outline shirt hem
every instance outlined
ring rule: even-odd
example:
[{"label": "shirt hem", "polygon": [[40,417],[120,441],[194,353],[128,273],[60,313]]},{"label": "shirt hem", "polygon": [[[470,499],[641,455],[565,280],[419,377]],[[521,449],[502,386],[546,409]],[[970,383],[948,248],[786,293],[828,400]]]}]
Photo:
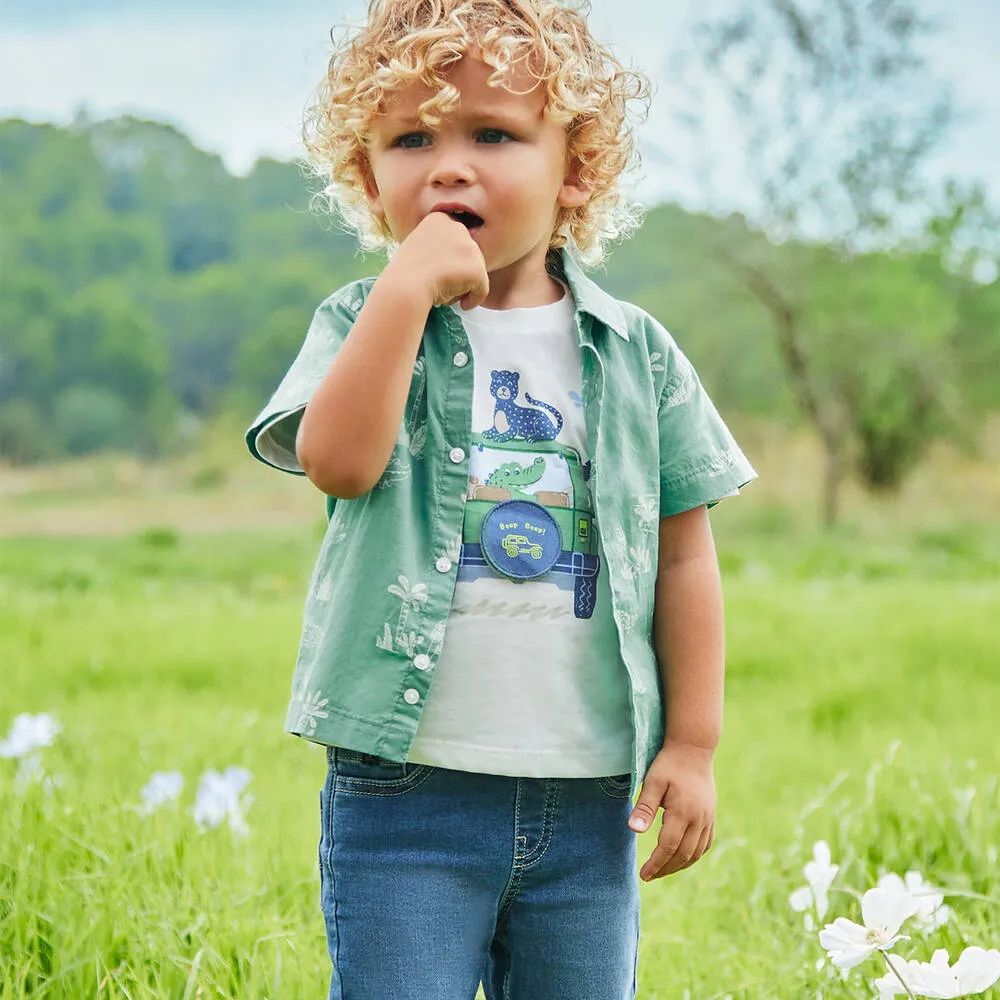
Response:
[{"label": "shirt hem", "polygon": [[296,702],[290,707],[284,730],[290,734],[324,746],[334,746],[380,756],[397,763],[405,762],[407,749],[412,737],[411,732],[388,722],[374,722],[356,715],[339,711],[331,705],[324,706],[326,717],[311,726],[303,723],[303,713],[300,704]]}]

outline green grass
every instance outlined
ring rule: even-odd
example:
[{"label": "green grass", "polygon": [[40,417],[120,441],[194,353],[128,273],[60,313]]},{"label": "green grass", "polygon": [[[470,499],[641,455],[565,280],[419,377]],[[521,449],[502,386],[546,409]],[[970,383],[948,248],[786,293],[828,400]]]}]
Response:
[{"label": "green grass", "polygon": [[[56,787],[15,788],[16,761],[0,760],[0,998],[315,998],[323,995],[328,974],[315,860],[323,754],[281,732],[304,592],[317,542],[315,529],[193,536],[164,528],[128,538],[0,540],[0,737],[18,712],[53,711],[65,729],[43,758]],[[954,923],[932,935],[900,943],[899,954],[928,960],[934,947],[1000,946],[1000,816],[997,670],[1000,654],[997,531],[946,528],[872,542],[848,529],[817,536],[758,506],[753,526],[719,516],[720,555],[726,574],[729,658],[725,739],[716,763],[720,800],[715,849],[689,872],[645,886],[638,996],[644,1000],[794,1000],[872,996],[865,982],[882,972],[874,961],[846,981],[815,964],[822,950],[787,904],[815,839],[826,838],[842,868],[834,889],[865,891],[883,870],[916,870],[953,892]],[[230,763],[253,771],[249,837],[235,839],[226,828],[199,834],[188,813],[200,773]],[[174,769],[187,778],[181,806],[142,820],[132,808],[152,771]],[[858,916],[855,896],[839,890],[828,916]],[[639,843],[644,857],[654,841],[648,834]]]}]

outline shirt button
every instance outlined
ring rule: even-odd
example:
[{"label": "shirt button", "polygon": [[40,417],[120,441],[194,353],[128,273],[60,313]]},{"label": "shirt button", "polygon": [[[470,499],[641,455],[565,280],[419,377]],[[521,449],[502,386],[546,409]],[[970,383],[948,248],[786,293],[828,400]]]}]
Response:
[{"label": "shirt button", "polygon": [[450,571],[452,567],[452,563],[449,558],[442,556],[436,562],[436,569],[441,573],[446,573]]},{"label": "shirt button", "polygon": [[403,695],[404,699],[408,704],[413,705],[419,701],[419,692],[415,689],[406,689]]},{"label": "shirt button", "polygon": [[469,359],[467,353],[460,351],[454,355],[453,362],[454,366],[461,368],[467,365]]},{"label": "shirt button", "polygon": [[465,459],[466,455],[465,451],[461,447],[456,447],[450,450],[449,456],[451,461],[456,464],[460,463]]},{"label": "shirt button", "polygon": [[[413,660],[413,665],[419,670],[424,671],[430,668],[431,662],[430,657],[426,654],[422,653],[416,655]],[[415,690],[411,689],[404,694],[404,698],[413,705],[419,696]],[[413,695],[413,701],[410,700],[410,695]]]}]

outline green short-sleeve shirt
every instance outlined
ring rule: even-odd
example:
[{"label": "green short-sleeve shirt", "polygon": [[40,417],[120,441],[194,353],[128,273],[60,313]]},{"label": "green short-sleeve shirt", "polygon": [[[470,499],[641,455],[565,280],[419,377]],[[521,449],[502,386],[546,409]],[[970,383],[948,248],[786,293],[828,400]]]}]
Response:
[{"label": "green short-sleeve shirt", "polygon": [[[286,730],[311,740],[404,761],[416,731],[448,625],[462,535],[472,432],[473,358],[460,317],[447,307],[431,308],[413,370],[403,422],[388,467],[369,494],[335,502],[308,592]],[[664,741],[664,707],[652,632],[659,518],[718,501],[750,482],[756,475],[709,399],[694,370],[665,329],[642,309],[610,296],[586,276],[566,250],[550,255],[550,270],[568,284],[576,304],[575,328],[582,354],[583,394],[595,519],[606,554],[619,649],[627,673],[633,730],[633,792]],[[294,449],[301,414],[349,333],[375,278],[347,284],[319,306],[297,358],[246,435],[253,456],[281,470],[302,474]]]}]

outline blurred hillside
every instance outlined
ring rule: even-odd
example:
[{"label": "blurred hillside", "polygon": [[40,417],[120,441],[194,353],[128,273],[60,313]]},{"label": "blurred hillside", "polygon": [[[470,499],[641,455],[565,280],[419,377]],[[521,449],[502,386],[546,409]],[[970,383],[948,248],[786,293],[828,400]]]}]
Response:
[{"label": "blurred hillside", "polygon": [[[204,422],[226,415],[246,422],[264,401],[296,352],[315,306],[341,284],[380,269],[381,258],[363,258],[333,220],[308,208],[315,185],[296,165],[261,159],[246,179],[230,176],[217,156],[200,150],[171,126],[125,118],[62,127],[0,121],[0,461],[23,466],[112,448],[154,458],[179,449]],[[616,249],[596,279],[610,291],[645,307],[672,331],[724,412],[774,419],[794,430],[801,408],[790,385],[776,315],[746,277],[783,274],[796,292],[809,337],[803,340],[818,380],[837,396],[869,461],[889,463],[869,477],[895,487],[897,456],[915,445],[905,437],[918,423],[922,438],[948,437],[974,446],[983,415],[1000,407],[1000,281],[986,286],[942,265],[940,248],[919,247],[904,255],[871,254],[845,261],[826,248],[792,243],[774,245],[734,216],[724,219],[689,214],[675,205],[651,208],[644,227],[632,240]]]}]

